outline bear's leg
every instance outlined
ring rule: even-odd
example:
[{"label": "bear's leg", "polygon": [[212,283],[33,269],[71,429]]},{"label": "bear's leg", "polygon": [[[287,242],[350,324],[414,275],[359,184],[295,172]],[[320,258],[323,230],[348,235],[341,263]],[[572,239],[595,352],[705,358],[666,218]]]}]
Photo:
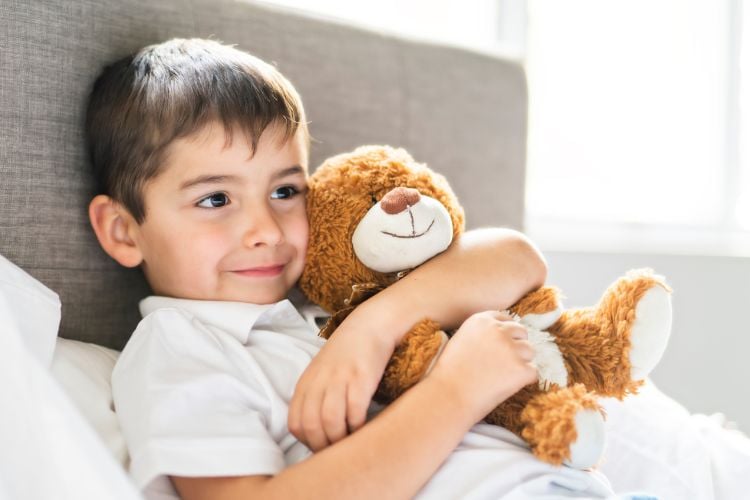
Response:
[{"label": "bear's leg", "polygon": [[583,383],[587,388],[603,396],[622,398],[628,394],[636,392],[643,378],[652,370],[663,354],[671,331],[671,312],[670,289],[664,282],[649,271],[632,271],[609,287],[596,307],[566,311],[558,322],[548,330],[558,339],[558,345],[565,359],[570,381]]},{"label": "bear's leg", "polygon": [[441,330],[438,323],[429,319],[425,319],[416,324],[403,338],[396,348],[386,368],[382,379],[375,395],[377,402],[387,403],[395,399],[425,376],[448,340],[447,334]]},{"label": "bear's leg", "polygon": [[484,420],[488,423],[504,427],[525,440],[530,446],[532,453],[541,460],[554,465],[564,464],[574,468],[584,469],[597,464],[602,454],[605,440],[603,416],[594,394],[590,392],[581,384],[563,388],[554,385],[548,392],[542,392],[536,384],[530,384],[496,407]]},{"label": "bear's leg", "polygon": [[672,313],[670,292],[665,286],[654,285],[644,294],[636,306],[635,317],[632,327],[630,337],[631,344],[629,357],[631,366],[631,376],[633,380],[643,380],[653,370],[660,360],[666,348],[671,332]]},{"label": "bear's leg", "polygon": [[628,354],[629,375],[632,381],[642,381],[655,367],[665,351],[671,331],[672,312],[671,301],[671,290],[662,279],[648,269],[632,271],[609,287],[605,293],[597,309],[597,318],[607,318],[620,336],[628,338]]},{"label": "bear's leg", "polygon": [[564,464],[572,468],[583,469],[595,466],[602,457],[605,443],[605,430],[602,412],[593,394],[587,391],[581,383],[565,388],[555,388],[548,392],[542,393],[531,399],[522,412],[521,419],[524,426],[521,435],[530,445],[534,455],[543,461],[556,465]]}]

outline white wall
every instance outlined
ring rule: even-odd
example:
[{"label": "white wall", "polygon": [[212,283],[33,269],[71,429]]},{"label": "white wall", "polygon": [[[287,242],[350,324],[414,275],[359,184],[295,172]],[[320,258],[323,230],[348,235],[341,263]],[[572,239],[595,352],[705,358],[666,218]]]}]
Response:
[{"label": "white wall", "polygon": [[549,270],[548,284],[558,285],[566,296],[565,305],[569,307],[593,305],[607,285],[631,268],[649,267],[665,277],[673,289],[673,328],[669,346],[660,364],[651,375],[657,386],[692,411],[709,414],[717,412],[724,413],[729,420],[736,422],[741,430],[750,433],[750,321],[750,258],[557,252],[546,251]]}]

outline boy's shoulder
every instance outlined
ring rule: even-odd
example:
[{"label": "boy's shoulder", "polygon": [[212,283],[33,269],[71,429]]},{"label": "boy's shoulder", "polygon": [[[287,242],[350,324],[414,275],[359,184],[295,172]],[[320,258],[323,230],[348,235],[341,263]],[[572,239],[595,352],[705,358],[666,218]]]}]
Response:
[{"label": "boy's shoulder", "polygon": [[147,361],[151,364],[165,363],[171,358],[183,356],[189,352],[207,352],[215,342],[210,341],[210,337],[216,334],[209,329],[207,325],[193,315],[190,311],[180,307],[172,306],[157,308],[145,314],[129,338],[117,361],[115,371],[123,366],[134,365],[139,365]]}]

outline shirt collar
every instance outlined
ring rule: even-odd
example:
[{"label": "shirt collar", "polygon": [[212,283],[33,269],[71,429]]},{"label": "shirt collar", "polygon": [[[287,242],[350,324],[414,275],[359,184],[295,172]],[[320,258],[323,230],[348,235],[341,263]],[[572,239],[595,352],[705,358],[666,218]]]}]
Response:
[{"label": "shirt collar", "polygon": [[268,313],[274,316],[279,316],[286,320],[299,321],[306,326],[307,325],[289,300],[285,299],[277,303],[261,305],[257,304],[238,302],[183,299],[160,296],[150,296],[140,301],[139,308],[143,317],[159,309],[166,308],[173,308],[185,310],[204,323],[221,328],[236,337],[241,343],[246,344],[250,333],[253,327],[264,314]]}]

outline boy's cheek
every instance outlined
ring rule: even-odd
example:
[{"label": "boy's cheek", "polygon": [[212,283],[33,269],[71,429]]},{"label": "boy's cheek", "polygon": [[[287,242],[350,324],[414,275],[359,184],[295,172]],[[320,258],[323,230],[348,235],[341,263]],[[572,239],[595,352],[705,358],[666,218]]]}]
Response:
[{"label": "boy's cheek", "polygon": [[305,211],[299,221],[298,226],[295,231],[298,244],[302,249],[303,257],[306,253],[308,245],[310,229],[306,211]]}]

